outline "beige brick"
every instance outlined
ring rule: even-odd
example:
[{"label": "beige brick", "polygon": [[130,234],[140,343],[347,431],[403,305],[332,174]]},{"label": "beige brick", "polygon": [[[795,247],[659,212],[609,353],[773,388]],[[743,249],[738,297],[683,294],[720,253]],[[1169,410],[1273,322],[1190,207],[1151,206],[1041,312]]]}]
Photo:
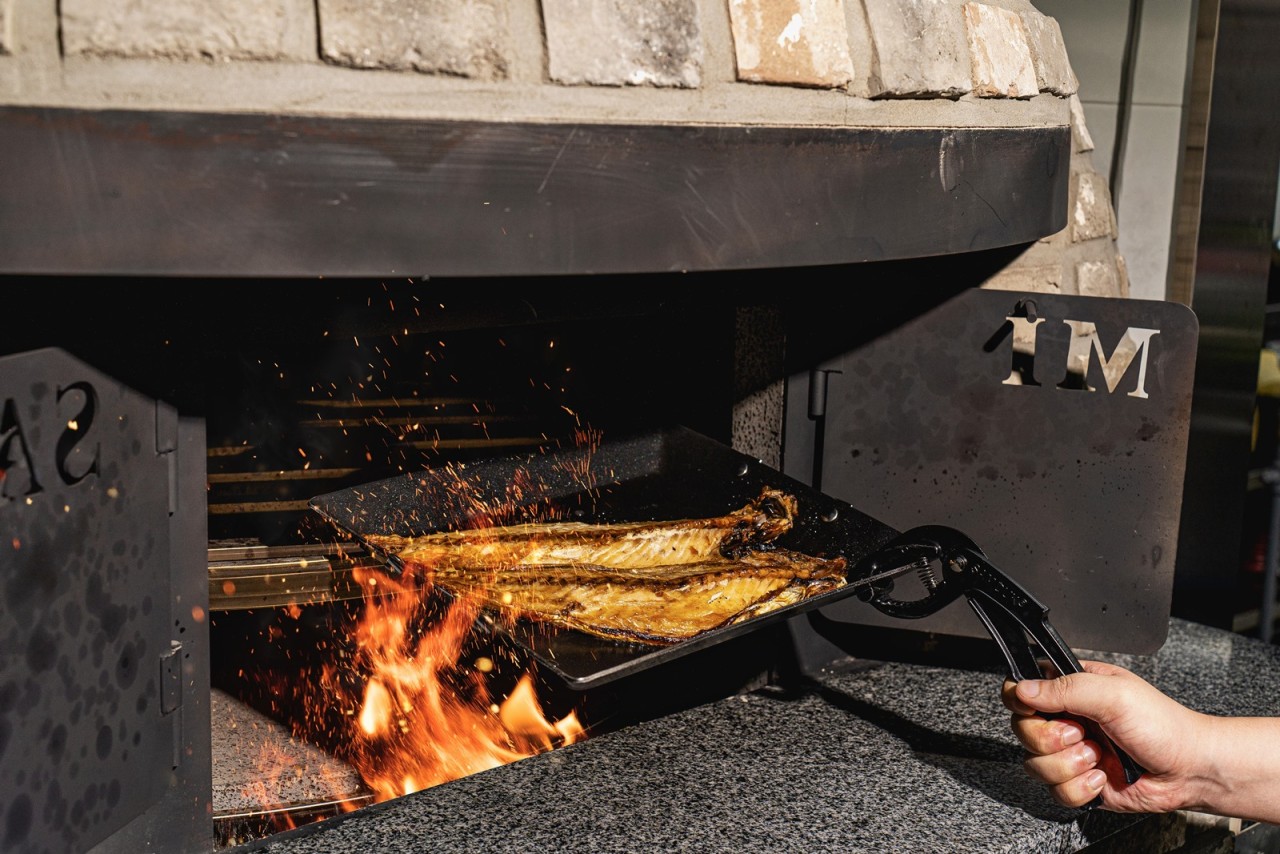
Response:
[{"label": "beige brick", "polygon": [[1116,297],[1118,293],[1116,270],[1113,264],[1103,261],[1081,261],[1076,264],[1076,281],[1078,293],[1083,296]]},{"label": "beige brick", "polygon": [[1046,293],[1062,293],[1062,275],[1061,266],[1057,264],[1046,265],[1016,265],[1005,268],[982,284],[983,289],[996,290],[1027,291]]},{"label": "beige brick", "polygon": [[1122,255],[1116,254],[1116,263],[1118,283],[1118,296],[1125,298],[1130,297],[1130,282],[1127,269],[1127,263]]},{"label": "beige brick", "polygon": [[1095,146],[1087,127],[1082,105],[1077,95],[1072,95],[1069,100],[1070,112],[1070,121],[1075,153],[1083,153],[1093,151]]},{"label": "beige brick", "polygon": [[874,58],[870,76],[870,95],[874,97],[912,97],[929,96],[958,97],[971,91],[971,63],[960,6],[950,0],[862,0],[874,50]]},{"label": "beige brick", "polygon": [[1034,355],[1037,335],[1036,325],[1017,323],[1014,326],[1012,348],[1014,352]]},{"label": "beige brick", "polygon": [[1075,180],[1075,200],[1071,224],[1073,243],[1104,237],[1114,237],[1114,220],[1108,186],[1103,177],[1097,173],[1080,173]]},{"label": "beige brick", "polygon": [[700,85],[703,48],[696,0],[542,0],[550,76],[554,81],[565,84],[624,85],[694,88]]},{"label": "beige brick", "polygon": [[728,0],[736,55],[738,79],[746,81],[832,88],[848,85],[852,79],[854,71],[849,49],[849,37],[843,0]]},{"label": "beige brick", "polygon": [[970,55],[974,94],[983,97],[1029,98],[1038,93],[1039,89],[1025,29],[1017,12],[981,3],[965,3],[963,10]]},{"label": "beige brick", "polygon": [[1070,244],[1069,227],[1041,238],[1037,242],[1037,244],[1046,245],[1062,246]]},{"label": "beige brick", "polygon": [[327,62],[358,68],[409,70],[487,80],[505,78],[509,54],[506,0],[319,0],[321,54]]},{"label": "beige brick", "polygon": [[13,0],[0,0],[0,55],[8,54],[12,52],[13,48],[12,44],[11,23],[13,15],[12,8]]},{"label": "beige brick", "polygon": [[1065,97],[1074,95],[1078,89],[1078,81],[1070,64],[1059,24],[1055,19],[1029,9],[1021,15],[1021,19],[1026,32],[1039,90]]},{"label": "beige brick", "polygon": [[311,0],[62,0],[59,6],[63,51],[68,55],[115,56],[138,58],[160,58],[240,60],[314,59],[315,8]]}]

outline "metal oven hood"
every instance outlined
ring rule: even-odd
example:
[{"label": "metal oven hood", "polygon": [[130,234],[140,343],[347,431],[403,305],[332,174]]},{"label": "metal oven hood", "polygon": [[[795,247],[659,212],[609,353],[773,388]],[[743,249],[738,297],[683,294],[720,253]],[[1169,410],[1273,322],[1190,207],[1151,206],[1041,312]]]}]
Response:
[{"label": "metal oven hood", "polygon": [[452,121],[9,107],[0,109],[0,147],[12,167],[0,169],[0,273],[308,276],[476,276],[656,272],[790,267],[930,256],[1025,244],[1066,226],[1071,137],[1069,126],[876,128]]}]

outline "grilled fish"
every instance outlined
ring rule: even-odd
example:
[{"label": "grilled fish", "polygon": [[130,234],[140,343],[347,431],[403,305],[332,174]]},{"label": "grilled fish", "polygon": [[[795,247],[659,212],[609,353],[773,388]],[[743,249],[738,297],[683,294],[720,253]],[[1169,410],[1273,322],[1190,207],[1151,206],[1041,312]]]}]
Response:
[{"label": "grilled fish", "polygon": [[596,565],[524,565],[483,570],[455,566],[428,573],[433,583],[457,596],[465,596],[512,619],[525,617],[607,638],[653,644],[668,644],[759,615],[844,585],[844,559],[827,560],[784,550],[747,552],[734,558],[718,557],[700,562],[615,569]]},{"label": "grilled fish", "polygon": [[575,523],[533,524],[432,534],[415,538],[369,537],[370,544],[398,555],[406,569],[456,596],[469,598],[512,619],[524,617],[609,638],[654,644],[672,643],[833,590],[844,584],[844,559],[824,559],[771,547],[773,541],[792,527],[799,507],[794,496],[768,487],[753,501],[732,513],[710,518],[598,525]]},{"label": "grilled fish", "polygon": [[411,538],[371,535],[364,538],[373,546],[417,565],[438,571],[450,568],[512,567],[534,565],[578,564],[619,569],[640,569],[703,562],[716,557],[732,557],[770,542],[791,528],[798,508],[795,497],[779,490],[767,488],[751,503],[724,516],[696,519],[610,524],[563,523],[531,524],[437,533]]}]

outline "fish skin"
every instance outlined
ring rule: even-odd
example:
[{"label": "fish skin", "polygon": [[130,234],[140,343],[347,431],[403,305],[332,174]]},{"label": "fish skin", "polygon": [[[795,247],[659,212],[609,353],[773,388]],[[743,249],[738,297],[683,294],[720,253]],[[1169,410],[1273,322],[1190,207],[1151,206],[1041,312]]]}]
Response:
[{"label": "fish skin", "polygon": [[397,555],[405,561],[432,568],[568,564],[581,564],[619,568],[641,568],[682,563],[698,563],[717,556],[730,556],[762,546],[790,530],[799,507],[793,495],[768,487],[750,504],[722,516],[698,519],[608,524],[565,523],[531,524],[436,533],[410,538],[367,534],[363,539],[379,550]]},{"label": "fish skin", "polygon": [[527,618],[611,639],[659,645],[674,643],[720,627],[762,615],[809,597],[834,590],[845,584],[845,559],[823,559],[779,548],[690,564],[676,564],[639,569],[576,565],[542,565],[479,569],[455,567],[437,571],[407,561],[406,569],[456,597],[464,598],[496,611],[509,620]]},{"label": "fish skin", "polygon": [[799,507],[794,495],[768,487],[752,503],[719,517],[597,525],[578,523],[531,524],[438,533],[412,538],[366,536],[372,546],[398,555],[406,573],[497,612],[510,621],[525,618],[610,639],[657,645],[672,644],[729,624],[737,623],[843,586],[846,566],[844,558],[825,559],[773,547],[771,542],[792,528]]}]

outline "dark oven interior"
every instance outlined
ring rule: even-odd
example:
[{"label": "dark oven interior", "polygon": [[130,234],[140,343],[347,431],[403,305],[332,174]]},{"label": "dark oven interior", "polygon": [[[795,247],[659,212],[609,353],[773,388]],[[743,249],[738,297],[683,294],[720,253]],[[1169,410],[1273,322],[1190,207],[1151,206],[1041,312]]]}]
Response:
[{"label": "dark oven interior", "polygon": [[[386,755],[354,755],[351,734],[369,700],[368,618],[388,600],[380,565],[307,507],[310,497],[425,467],[439,468],[499,454],[565,447],[619,434],[679,424],[728,445],[743,435],[765,434],[781,452],[780,423],[754,423],[736,407],[753,394],[894,327],[987,277],[1010,253],[998,251],[946,258],[803,270],[531,279],[378,280],[27,279],[6,290],[12,316],[42,319],[10,331],[7,353],[57,345],[131,387],[205,421],[215,831],[220,844],[238,843],[488,767],[493,757],[433,763],[427,780],[408,773],[388,782],[353,775],[346,762],[376,767],[392,762]],[[581,693],[558,682],[500,636],[467,630],[447,637],[448,608],[428,603],[402,614],[397,643],[406,648],[429,636],[442,643],[439,688],[468,707],[493,710],[518,749],[501,761],[583,737],[551,730],[573,715],[588,736],[767,683],[785,681],[797,666],[786,626],[773,626],[612,685]],[[520,722],[500,708],[529,675],[543,721]],[[404,729],[427,726],[407,713],[398,720]]]}]

